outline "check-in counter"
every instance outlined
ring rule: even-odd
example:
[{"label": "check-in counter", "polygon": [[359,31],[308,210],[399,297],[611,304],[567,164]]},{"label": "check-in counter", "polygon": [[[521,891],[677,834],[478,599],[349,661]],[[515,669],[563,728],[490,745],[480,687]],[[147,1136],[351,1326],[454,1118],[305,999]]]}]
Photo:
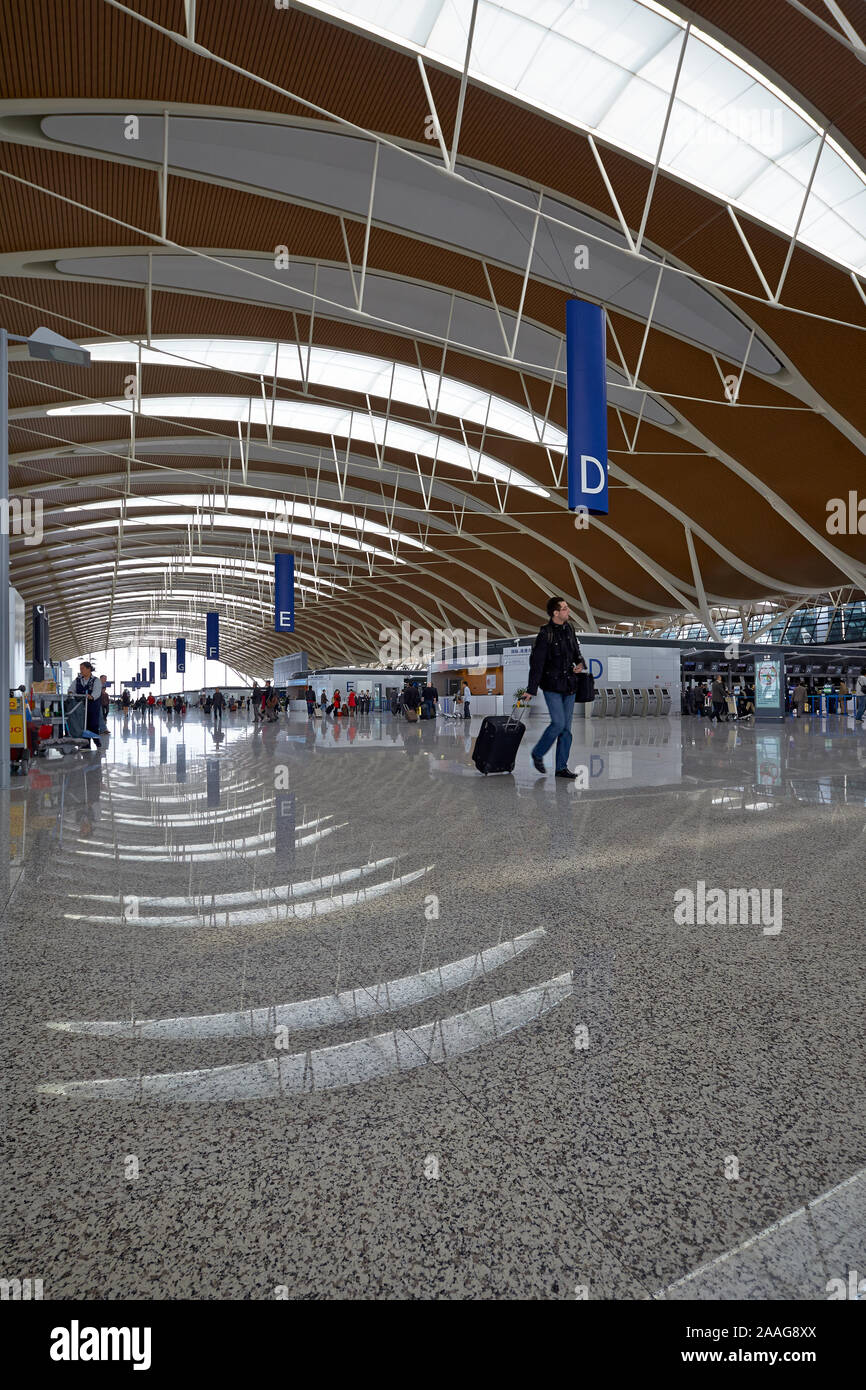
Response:
[{"label": "check-in counter", "polygon": [[634,689],[633,693],[634,701],[634,711],[635,715],[646,716],[652,712],[650,691],[645,688],[641,689]]},{"label": "check-in counter", "polygon": [[655,712],[663,716],[669,715],[671,708],[671,697],[669,689],[665,687],[655,687],[656,708]]},{"label": "check-in counter", "polygon": [[603,688],[597,687],[595,689],[593,702],[590,712],[590,716],[594,718],[600,718],[605,716],[607,708],[607,699],[606,692]]},{"label": "check-in counter", "polygon": [[606,702],[606,716],[618,716],[623,712],[622,703],[622,693],[621,688],[613,688],[609,687],[605,688]]},{"label": "check-in counter", "polygon": [[621,687],[619,692],[620,702],[620,713],[626,717],[631,717],[634,713],[634,693],[632,689],[625,687]]}]

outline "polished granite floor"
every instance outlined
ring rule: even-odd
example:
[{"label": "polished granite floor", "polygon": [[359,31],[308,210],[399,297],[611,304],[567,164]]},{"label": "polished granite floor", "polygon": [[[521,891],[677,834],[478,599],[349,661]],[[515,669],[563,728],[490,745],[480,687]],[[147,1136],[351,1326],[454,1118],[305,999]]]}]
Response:
[{"label": "polished granite floor", "polygon": [[[836,717],[749,728],[688,719],[575,721],[574,784],[536,776],[525,738],[514,776],[480,777],[469,757],[479,722],[408,725],[389,716],[256,727],[237,714],[217,733],[192,712],[183,724],[114,719],[104,752],[43,763],[10,792],[10,879],[3,897],[3,1060],[6,1130],[1,1275],[43,1279],[45,1298],[677,1298],[828,1299],[828,1281],[866,1275],[866,1051],[863,1028],[866,729]],[[682,922],[686,893],[717,905],[704,922]],[[770,891],[742,901],[728,890]]]}]

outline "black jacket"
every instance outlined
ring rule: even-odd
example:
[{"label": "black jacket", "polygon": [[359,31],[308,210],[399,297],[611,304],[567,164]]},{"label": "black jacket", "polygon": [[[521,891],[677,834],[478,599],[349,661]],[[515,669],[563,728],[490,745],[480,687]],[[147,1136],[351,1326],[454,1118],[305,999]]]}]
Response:
[{"label": "black jacket", "polygon": [[541,628],[534,644],[530,659],[528,694],[535,696],[539,688],[565,695],[576,691],[572,666],[580,663],[583,659],[574,630],[568,622],[558,625],[550,621]]}]

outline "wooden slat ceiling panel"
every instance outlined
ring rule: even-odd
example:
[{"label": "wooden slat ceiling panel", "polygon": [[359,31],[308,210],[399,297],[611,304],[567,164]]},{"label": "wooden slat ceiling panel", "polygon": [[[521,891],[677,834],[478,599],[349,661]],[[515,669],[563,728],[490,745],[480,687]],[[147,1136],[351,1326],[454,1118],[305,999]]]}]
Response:
[{"label": "wooden slat ceiling panel", "polygon": [[[0,15],[0,46],[8,56],[0,82],[2,98],[194,104],[310,117],[308,109],[185,50],[98,0],[72,0],[61,8],[11,0]],[[196,38],[213,50],[361,125],[429,149],[423,138],[427,108],[414,59],[311,15],[260,6],[252,24],[248,5],[200,4]],[[717,446],[764,480],[822,532],[828,475],[840,493],[862,481],[862,452],[820,413],[745,408],[797,404],[797,396],[747,374],[739,408],[724,403],[719,375],[709,354],[653,328],[640,373]],[[539,536],[512,529],[502,517],[467,513],[462,536],[430,534],[438,553],[425,558],[425,587],[449,604],[448,577],[495,609],[492,582],[540,602],[527,567],[568,593],[573,588],[569,565],[545,540],[664,612],[676,605],[671,593],[599,529],[576,533],[570,515],[512,488],[507,509]],[[637,481],[661,494],[751,564],[781,582],[815,588],[839,582],[839,570],[773,513],[772,505],[720,463],[695,455],[691,441],[643,422],[634,454],[610,412],[610,457]],[[781,0],[756,7],[744,0],[700,0],[692,9],[773,65],[862,149],[866,147],[862,65]],[[168,233],[181,244],[269,254],[284,242],[294,257],[344,263],[343,233],[334,214],[174,175],[169,182]],[[554,190],[610,218],[613,210],[584,136],[470,84],[461,131],[461,156]],[[838,414],[866,431],[862,332],[761,305],[736,291],[731,295]],[[40,321],[72,336],[136,336],[146,331],[143,290],[27,277],[0,280],[4,323],[26,334]],[[7,143],[0,145],[0,167],[147,230],[159,227],[156,172],[106,160]],[[758,280],[724,208],[663,174],[658,177],[646,236],[699,273],[735,288],[759,292]],[[0,252],[142,245],[141,235],[51,197],[4,180],[8,214],[0,225]],[[308,314],[157,290],[153,297],[153,333],[293,339],[309,332]],[[489,300],[483,270],[474,256],[373,225],[368,268]],[[613,481],[610,525],[690,590],[692,575],[682,525],[642,495]],[[120,392],[128,364],[99,364],[90,371],[13,362],[11,405],[24,407]],[[830,314],[866,326],[866,309],[845,273],[798,248],[788,271],[783,302],[814,314]],[[110,486],[69,487],[73,479],[122,471],[122,460],[95,455],[28,461],[13,467],[13,486],[57,480],[46,500],[75,516],[87,500],[113,495]],[[79,445],[126,439],[125,418],[19,419],[9,432],[12,451],[58,446],[52,435]],[[402,334],[318,317],[313,341],[416,364],[415,345]],[[449,350],[445,371],[524,405],[523,385],[509,366]],[[145,367],[146,393],[238,392],[242,385],[231,373]],[[604,150],[605,163],[630,225],[639,224],[650,171],[620,152]],[[219,471],[219,460],[194,459],[195,479],[170,480],[171,470],[186,467],[181,445],[157,467],[132,470],[133,491],[186,490]],[[697,540],[706,588],[734,599],[763,596],[758,585]],[[526,287],[524,317],[561,332],[565,299],[580,287],[550,285],[531,276]],[[357,574],[338,609],[352,614],[365,591],[410,609],[415,582],[392,570],[369,581]],[[552,487],[546,456],[533,444],[494,437],[485,446],[495,456]],[[786,239],[743,218],[751,246],[773,285],[786,256]],[[141,416],[137,437],[231,435],[226,423],[205,420],[170,425]],[[446,131],[453,122],[459,85],[453,75],[429,68],[431,85]],[[491,264],[493,290],[502,307],[516,309],[522,294],[522,275]],[[138,0],[136,9],[161,24],[183,28],[183,0]],[[497,507],[494,487],[440,462],[437,476]],[[643,325],[614,310],[611,317],[629,363],[641,352]],[[590,604],[623,615],[642,611],[585,574]],[[534,409],[548,409],[548,383],[525,379]],[[360,444],[352,449],[371,465],[348,484],[369,488],[375,451]],[[303,476],[296,460],[268,466],[295,488]],[[363,256],[364,225],[347,221],[352,260]],[[88,555],[111,556],[113,535],[82,541]],[[285,646],[273,634],[250,630],[251,643],[264,652]],[[441,369],[441,347],[422,343],[421,361],[431,372]],[[57,626],[73,643],[78,610],[58,611]],[[322,445],[322,436],[276,430],[275,439]],[[564,425],[564,391],[554,390],[550,419]],[[839,549],[863,559],[859,538],[834,537]],[[401,507],[418,507],[419,493],[405,484],[397,490]],[[396,404],[398,417],[425,424],[425,412]],[[154,539],[135,534],[128,553],[152,550]],[[353,393],[333,390],[314,396],[355,405]],[[452,438],[460,438],[456,422],[443,416],[438,425]],[[691,395],[719,400],[716,406],[674,399]],[[233,545],[231,532],[214,542],[218,554]],[[13,544],[29,579],[32,557]],[[371,492],[370,517],[385,514]],[[305,645],[303,612],[295,642]],[[317,620],[308,612],[310,646]]]}]

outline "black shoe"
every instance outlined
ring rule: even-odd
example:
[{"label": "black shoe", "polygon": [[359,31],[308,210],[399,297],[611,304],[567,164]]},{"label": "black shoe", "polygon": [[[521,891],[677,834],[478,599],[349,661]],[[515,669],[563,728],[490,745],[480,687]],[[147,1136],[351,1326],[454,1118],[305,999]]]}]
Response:
[{"label": "black shoe", "polygon": [[555,772],[555,776],[561,778],[572,780],[576,780],[578,775],[567,768],[565,768]]},{"label": "black shoe", "polygon": [[541,774],[546,774],[546,769],[543,760],[539,757],[533,756],[532,760],[534,768]]}]

